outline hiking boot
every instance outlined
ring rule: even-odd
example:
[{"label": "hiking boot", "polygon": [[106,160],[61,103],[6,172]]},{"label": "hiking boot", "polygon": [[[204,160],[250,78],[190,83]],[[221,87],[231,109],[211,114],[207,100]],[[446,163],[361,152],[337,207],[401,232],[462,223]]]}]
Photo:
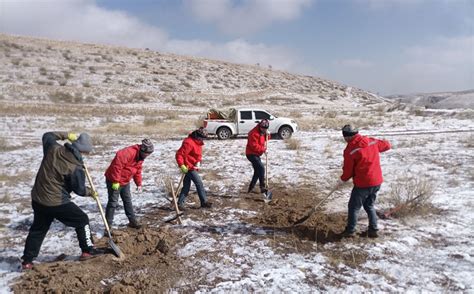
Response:
[{"label": "hiking boot", "polygon": [[86,251],[82,252],[81,256],[79,258],[80,261],[84,261],[90,259],[99,255],[105,254],[104,253],[104,251],[96,248],[94,247],[90,247],[86,253]]},{"label": "hiking boot", "polygon": [[143,226],[135,219],[133,219],[129,221],[128,226],[128,227],[136,229],[139,229]]},{"label": "hiking boot", "polygon": [[378,235],[377,230],[370,230],[369,228],[367,235],[370,238],[378,238]]},{"label": "hiking boot", "polygon": [[201,208],[211,208],[212,207],[212,203],[208,202],[204,202],[206,203],[201,204]]},{"label": "hiking boot", "polygon": [[178,209],[181,213],[182,212],[186,211],[186,207],[185,209],[184,204],[180,204],[182,205],[178,205]]},{"label": "hiking boot", "polygon": [[21,264],[21,267],[22,271],[26,271],[34,269],[33,268],[33,263],[31,262],[27,262],[23,261]]},{"label": "hiking boot", "polygon": [[355,231],[350,231],[346,229],[339,235],[343,238],[350,238],[355,237],[356,234]]},{"label": "hiking boot", "polygon": [[249,186],[248,189],[247,193],[250,193],[248,194],[255,192],[253,191],[255,186],[256,185],[252,186]]}]

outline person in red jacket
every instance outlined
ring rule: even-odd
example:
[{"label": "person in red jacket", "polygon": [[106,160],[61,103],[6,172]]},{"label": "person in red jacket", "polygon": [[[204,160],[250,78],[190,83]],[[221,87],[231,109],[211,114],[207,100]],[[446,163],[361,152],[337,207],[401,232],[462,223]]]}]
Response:
[{"label": "person in red jacket", "polygon": [[123,149],[119,150],[105,173],[107,189],[108,189],[108,202],[106,208],[106,218],[109,226],[112,226],[115,210],[118,205],[118,198],[121,197],[124,205],[125,214],[129,220],[128,227],[139,229],[141,226],[134,213],[131,197],[130,186],[130,182],[133,177],[138,192],[142,192],[142,166],[145,159],[154,151],[154,147],[150,139],[144,139],[141,144],[132,145]]},{"label": "person in red jacket", "polygon": [[355,235],[355,230],[357,222],[357,216],[362,205],[367,213],[369,221],[368,236],[372,238],[378,237],[377,218],[374,206],[377,194],[383,181],[379,153],[389,150],[392,147],[388,141],[371,138],[358,134],[358,130],[350,125],[345,125],[342,129],[342,133],[347,145],[344,151],[344,158],[343,173],[340,178],[343,183],[352,178],[354,187],[353,187],[348,205],[348,218],[347,225],[342,235],[345,237],[351,237]]},{"label": "person in red jacket", "polygon": [[202,180],[198,173],[198,172],[202,158],[202,147],[204,144],[203,140],[208,137],[207,131],[201,127],[191,133],[188,137],[183,140],[181,147],[177,150],[175,158],[178,165],[182,173],[185,174],[183,182],[183,186],[178,199],[178,203],[179,209],[184,211],[184,203],[190,189],[191,181],[195,184],[199,199],[201,208],[211,208],[213,204],[207,201],[206,192]]},{"label": "person in red jacket", "polygon": [[269,197],[268,192],[265,186],[265,168],[260,158],[262,154],[266,152],[267,146],[267,142],[270,138],[270,135],[268,134],[269,122],[267,119],[262,119],[248,134],[248,139],[246,147],[246,157],[251,163],[254,170],[253,176],[248,188],[248,193],[252,192],[256,184],[257,180],[259,181],[260,190],[266,199]]}]

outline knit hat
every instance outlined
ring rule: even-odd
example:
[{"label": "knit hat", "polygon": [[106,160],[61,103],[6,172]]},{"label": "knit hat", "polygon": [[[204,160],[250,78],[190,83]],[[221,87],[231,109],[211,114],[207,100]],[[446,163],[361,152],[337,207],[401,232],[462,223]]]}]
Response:
[{"label": "knit hat", "polygon": [[90,136],[86,133],[81,133],[77,140],[72,143],[72,146],[82,153],[88,153],[92,151],[92,142]]},{"label": "knit hat", "polygon": [[267,129],[269,128],[269,121],[266,119],[262,119],[259,123],[260,128]]},{"label": "knit hat", "polygon": [[194,138],[200,139],[204,139],[208,137],[208,133],[206,129],[202,127],[200,127],[200,128],[196,130],[192,133]]},{"label": "knit hat", "polygon": [[357,134],[358,134],[358,129],[355,127],[349,124],[346,124],[342,129],[343,138],[344,137],[351,137]]},{"label": "knit hat", "polygon": [[140,151],[146,153],[152,153],[154,150],[154,146],[150,139],[146,138],[142,140],[142,143],[140,147]]}]

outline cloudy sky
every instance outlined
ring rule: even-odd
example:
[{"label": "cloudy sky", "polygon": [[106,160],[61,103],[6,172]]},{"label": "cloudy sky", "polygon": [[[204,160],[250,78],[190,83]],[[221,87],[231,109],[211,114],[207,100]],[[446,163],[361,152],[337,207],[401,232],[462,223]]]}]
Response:
[{"label": "cloudy sky", "polygon": [[292,72],[319,76],[382,94],[466,90],[474,88],[474,0],[128,0],[0,0],[0,32],[5,33],[128,46],[229,61],[267,66]]}]

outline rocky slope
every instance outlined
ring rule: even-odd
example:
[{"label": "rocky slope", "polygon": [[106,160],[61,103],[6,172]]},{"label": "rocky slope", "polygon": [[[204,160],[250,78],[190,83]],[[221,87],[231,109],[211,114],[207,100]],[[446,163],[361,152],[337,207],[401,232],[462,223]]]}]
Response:
[{"label": "rocky slope", "polygon": [[382,98],[374,94],[334,82],[316,77],[291,74],[273,69],[156,52],[147,50],[68,42],[0,34],[0,99],[4,100],[79,103],[131,103],[152,102],[172,106],[197,105],[203,107],[213,107],[257,103],[280,105],[309,104],[310,105],[335,104],[353,107],[383,102]]}]

